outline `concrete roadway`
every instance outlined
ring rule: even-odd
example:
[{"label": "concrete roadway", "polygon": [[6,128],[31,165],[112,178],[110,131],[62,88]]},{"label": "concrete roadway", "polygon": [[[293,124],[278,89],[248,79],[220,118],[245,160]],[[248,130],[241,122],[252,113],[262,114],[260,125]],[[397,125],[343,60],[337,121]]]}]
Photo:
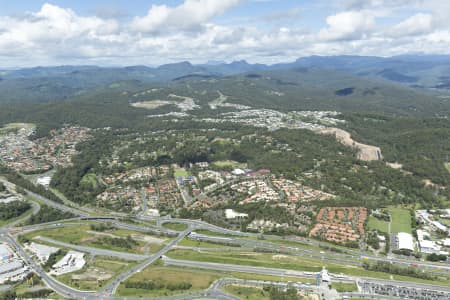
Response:
[{"label": "concrete roadway", "polygon": [[[349,249],[345,252],[349,254],[331,252],[324,249],[326,256],[338,256],[356,259],[359,260],[363,259],[369,261],[381,261],[399,264],[406,266],[410,266],[413,264],[420,268],[430,269],[439,271],[450,272],[450,266],[442,264],[438,264],[426,263],[415,260],[410,260],[397,258],[393,259],[375,256]],[[254,238],[259,236],[258,234],[241,232],[222,228],[199,220],[195,220],[172,218],[160,218],[160,223],[162,224],[170,222],[194,225],[198,228],[205,229],[222,234],[237,236],[250,237]],[[278,240],[293,241],[307,245],[315,246],[319,246],[321,242],[299,238],[287,238],[283,239],[279,236],[265,236],[268,238]],[[297,250],[301,249],[300,247],[286,246],[272,243],[271,249],[275,245],[279,249],[288,249],[292,250],[297,248]],[[154,218],[141,216],[142,219],[155,220],[158,218]],[[254,245],[265,243],[259,240],[258,240],[254,240]],[[436,275],[450,275],[447,273],[437,272]],[[345,263],[355,264],[347,260]],[[251,243],[252,241],[246,243]]]},{"label": "concrete roadway", "polygon": [[116,291],[121,282],[122,282],[137,272],[141,271],[145,268],[153,263],[169,251],[183,239],[189,234],[190,234],[193,229],[189,226],[186,230],[179,234],[177,238],[171,241],[163,248],[156,253],[152,255],[147,259],[143,262],[129,270],[121,274],[117,277],[109,284],[102,290],[102,295],[109,297],[113,295]]},{"label": "concrete roadway", "polygon": [[[217,270],[225,270],[229,271],[249,273],[267,275],[310,278],[315,278],[315,275],[306,274],[303,272],[291,270],[270,268],[227,264],[193,261],[173,259],[167,257],[163,257],[164,264],[195,268]],[[381,284],[388,284],[395,285],[399,287],[410,287],[445,292],[450,294],[450,287],[428,284],[402,281],[386,280],[362,277],[357,277],[347,276],[348,280],[343,281],[352,281],[363,280],[369,282]]]},{"label": "concrete roadway", "polygon": [[[205,229],[219,233],[224,234],[243,236],[258,236],[255,234],[245,233],[226,229],[197,220],[176,219],[168,218],[160,219],[156,219],[162,224],[168,222],[181,223],[189,225],[189,229],[183,232],[167,246],[137,267],[121,275],[105,289],[104,294],[110,296],[121,282],[130,276],[135,272],[140,270],[139,266],[147,266],[152,263],[169,250],[186,236],[190,233],[191,229],[195,227]],[[88,213],[54,202],[34,193],[28,192],[31,196],[36,198],[48,205],[58,209],[64,211],[83,217],[91,217]],[[54,280],[47,275],[43,277],[45,282],[49,281],[51,287],[55,286],[55,290],[59,292],[63,295],[72,295],[74,290]],[[149,230],[142,227],[120,222],[116,220],[113,223],[121,228],[148,232]],[[367,259],[382,260],[397,263],[410,265],[412,261],[405,261],[396,259],[394,260],[383,258],[367,256]],[[438,265],[418,263],[419,268],[420,267],[443,269],[450,269],[450,267]],[[37,271],[38,271],[39,275],[45,274],[42,269],[36,269],[36,264],[28,257],[30,259],[25,259]],[[21,255],[27,258],[26,254],[17,242],[15,245]],[[77,292],[79,297],[84,297],[92,293]],[[147,220],[155,220],[155,218],[144,217],[142,216],[138,219]],[[163,228],[158,229],[163,233],[170,231]],[[355,255],[359,252],[353,251]],[[412,283],[408,283],[410,287]],[[3,233],[6,233],[3,228]]]},{"label": "concrete roadway", "polygon": [[[241,232],[222,228],[199,220],[195,220],[174,218],[159,218],[143,216],[136,217],[141,220],[148,220],[157,221],[157,223],[161,225],[168,222],[181,223],[190,226],[208,230],[222,234],[251,237],[257,237],[259,234]],[[368,261],[378,261],[391,262],[407,266],[414,264],[419,268],[429,269],[439,271],[433,273],[437,275],[449,275],[441,271],[450,272],[450,267],[443,264],[434,264],[397,258],[393,259],[368,255],[354,250],[348,249],[347,253],[351,254],[355,258],[359,259],[363,258]],[[178,232],[161,227],[144,228],[140,226],[124,223],[117,220],[112,221],[116,227],[126,229],[143,232],[148,232],[158,234],[167,234],[175,236]],[[26,191],[32,196],[38,199],[48,205],[63,211],[67,211],[82,217],[91,217],[88,213],[57,203],[29,191]],[[320,242],[302,238],[286,238],[287,241],[295,241],[316,246],[320,245]],[[336,256],[337,253],[327,251],[327,256]],[[277,236],[270,236],[270,238],[281,240],[281,237]],[[280,245],[279,248],[286,248],[290,246],[284,246]],[[344,263],[350,263],[347,259]],[[290,247],[292,249],[296,247]]]},{"label": "concrete roadway", "polygon": [[75,208],[69,207],[63,204],[57,203],[46,198],[42,196],[27,190],[26,189],[26,193],[30,196],[36,199],[49,206],[57,209],[64,212],[68,212],[78,216],[85,217],[89,217],[90,215],[86,212],[79,210]]},{"label": "concrete roadway", "polygon": [[4,241],[14,247],[16,251],[19,255],[28,265],[31,269],[35,271],[38,276],[52,289],[59,294],[63,296],[68,298],[85,299],[93,294],[93,292],[79,291],[67,286],[60,282],[56,280],[46,273],[44,269],[31,258],[24,250],[20,244],[14,238],[9,236],[5,236],[0,238],[0,240]]},{"label": "concrete roadway", "polygon": [[[265,240],[251,240],[239,238],[234,238],[230,237],[228,241],[233,244],[239,245],[244,248],[248,248],[252,249],[258,248],[280,253],[285,253],[291,255],[336,263],[349,265],[362,266],[362,261],[361,256],[354,256],[342,253],[328,252],[320,253],[316,250],[308,249],[286,245],[281,245]],[[450,276],[450,267],[430,265],[428,264],[417,263],[419,267],[426,269],[428,273],[440,276]],[[222,238],[218,239],[212,236],[202,235],[195,235],[203,241],[218,242],[225,242]],[[386,258],[371,257],[367,257],[367,260],[380,261],[386,261],[390,262],[392,261]],[[410,266],[412,262],[399,260],[395,260],[395,263]],[[197,239],[193,238],[191,239],[195,240]],[[443,270],[438,270],[440,268]]]},{"label": "concrete roadway", "polygon": [[[59,294],[65,297],[70,298],[90,300],[105,299],[118,300],[122,300],[125,298],[115,297],[111,296],[115,291],[120,283],[135,273],[140,271],[157,260],[191,232],[192,229],[190,227],[184,231],[175,239],[158,252],[148,257],[148,259],[135,267],[121,274],[108,285],[105,288],[102,292],[82,291],[72,288],[58,281],[46,273],[40,265],[36,263],[17,241],[15,238],[8,235],[4,235],[0,237],[0,241],[10,244],[34,272],[52,289]],[[209,297],[206,292],[201,292],[190,295],[179,295],[168,297],[159,298],[161,299],[169,300],[186,299],[206,299],[204,295]],[[212,299],[235,300],[235,298],[231,298],[218,292],[217,291],[217,296]],[[128,297],[124,299],[132,299]],[[142,300],[146,298],[138,298]],[[157,298],[150,298],[153,299],[159,299]]]},{"label": "concrete roadway", "polygon": [[198,269],[205,269],[225,271],[246,273],[255,274],[285,277],[315,278],[315,275],[307,274],[303,272],[274,268],[258,267],[242,265],[225,264],[208,262],[204,262],[184,260],[173,259],[163,256],[162,260],[165,264]]}]

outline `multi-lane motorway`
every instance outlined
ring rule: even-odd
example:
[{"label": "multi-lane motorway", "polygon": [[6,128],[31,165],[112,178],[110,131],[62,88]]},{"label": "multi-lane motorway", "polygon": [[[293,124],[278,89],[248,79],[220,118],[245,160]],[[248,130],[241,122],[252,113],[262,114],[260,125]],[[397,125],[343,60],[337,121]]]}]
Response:
[{"label": "multi-lane motorway", "polygon": [[114,294],[119,284],[137,272],[141,271],[145,268],[153,263],[174,247],[178,243],[188,235],[193,229],[189,226],[186,230],[179,234],[177,238],[171,241],[163,248],[156,253],[150,256],[148,259],[129,270],[121,274],[113,281],[104,288],[103,293],[108,296]]},{"label": "multi-lane motorway", "polygon": [[[170,259],[164,256],[195,229],[205,229],[223,235],[229,235],[232,242],[246,248],[261,249],[286,252],[293,255],[303,256],[350,265],[359,265],[361,260],[386,261],[398,264],[411,265],[410,260],[396,258],[392,259],[368,255],[361,256],[360,252],[350,250],[346,253],[324,252],[318,253],[309,249],[257,240],[257,234],[245,233],[226,229],[197,220],[170,218],[152,218],[140,215],[136,217],[136,221],[155,221],[158,225],[154,226],[142,223],[132,224],[124,222],[117,218],[94,216],[83,210],[57,203],[31,192],[27,191],[30,196],[42,203],[62,211],[71,213],[77,217],[67,221],[67,220],[18,228],[14,227],[17,223],[0,228],[0,241],[10,244],[24,260],[43,280],[51,288],[64,297],[80,299],[121,299],[113,296],[121,282],[150,265],[160,258],[167,264],[195,268],[220,270],[258,274],[307,278],[313,275],[297,271],[269,268],[253,267],[240,265],[218,264],[203,262],[178,260]],[[70,248],[95,255],[104,255],[139,261],[139,264],[114,278],[101,292],[80,291],[65,285],[50,276],[33,260],[16,240],[16,234],[31,231],[62,226],[77,226],[79,223],[69,221],[78,221],[82,219],[88,219],[103,222],[107,221],[117,228],[127,229],[142,232],[172,236],[177,236],[158,252],[151,255],[138,255],[68,244],[52,240],[43,240],[60,246]],[[400,289],[407,288],[425,289],[450,294],[450,288],[439,286],[408,282],[397,282],[381,280],[370,278],[360,278],[346,277],[351,281],[363,280],[367,284],[382,285],[393,284]],[[217,288],[211,288],[201,293],[187,294],[181,295],[179,299],[198,299],[202,298],[217,299],[238,299],[235,297],[224,293]],[[415,262],[417,267],[436,274],[450,275],[450,267],[442,264]],[[167,222],[186,224],[188,228],[181,233],[160,226]],[[319,242],[304,239],[298,240],[294,241],[314,246],[318,246]],[[39,205],[33,203],[33,214],[39,210]],[[211,236],[201,236],[206,240],[215,238]],[[282,238],[269,236],[268,239],[277,240]],[[175,300],[176,296],[168,298]]]}]

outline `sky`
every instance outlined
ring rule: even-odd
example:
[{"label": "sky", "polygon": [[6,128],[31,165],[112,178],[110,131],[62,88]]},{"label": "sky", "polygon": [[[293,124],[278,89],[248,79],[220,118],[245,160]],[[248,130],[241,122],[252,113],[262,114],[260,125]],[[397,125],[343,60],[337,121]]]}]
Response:
[{"label": "sky", "polygon": [[450,1],[444,0],[173,0],[166,1],[152,0],[0,0],[0,68],[60,65],[103,65],[107,66],[146,65],[152,66],[183,61],[195,63],[205,63],[209,61],[225,61],[246,60],[252,63],[265,63],[269,64],[292,61],[300,57],[315,55],[361,55],[390,56],[406,54],[450,54]]}]

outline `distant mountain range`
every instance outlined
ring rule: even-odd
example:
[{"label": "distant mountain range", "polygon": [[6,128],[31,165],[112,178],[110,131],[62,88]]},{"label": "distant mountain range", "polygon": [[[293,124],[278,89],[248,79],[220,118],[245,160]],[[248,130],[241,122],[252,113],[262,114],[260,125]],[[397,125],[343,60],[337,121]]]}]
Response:
[{"label": "distant mountain range", "polygon": [[177,63],[162,65],[158,67],[137,66],[121,67],[75,66],[40,67],[0,71],[0,79],[21,79],[42,77],[73,76],[99,74],[101,79],[119,80],[131,77],[138,80],[165,81],[192,74],[226,76],[255,71],[306,68],[331,69],[365,77],[383,79],[399,83],[405,83],[414,87],[433,88],[450,88],[450,55],[404,55],[386,58],[370,56],[313,56],[300,58],[294,62],[271,65],[257,64],[250,64],[244,60],[227,63],[218,61],[205,64],[194,65],[186,61]]},{"label": "distant mountain range", "polygon": [[[31,101],[43,102],[70,99],[97,89],[120,87],[124,90],[131,89],[137,90],[153,86],[175,85],[187,80],[195,82],[213,78],[218,79],[238,78],[253,79],[253,85],[259,77],[272,78],[270,85],[274,83],[288,90],[287,94],[292,93],[291,98],[300,93],[302,98],[325,102],[333,99],[343,105],[350,99],[361,97],[365,99],[366,105],[381,104],[385,101],[405,99],[402,107],[408,106],[407,99],[420,99],[422,109],[429,99],[436,100],[436,93],[445,94],[450,91],[450,56],[411,55],[385,58],[364,56],[314,56],[300,58],[294,62],[274,65],[252,64],[245,61],[236,61],[231,63],[215,62],[197,65],[186,62],[162,65],[158,67],[136,66],[120,67],[74,66],[40,67],[0,71],[0,102]],[[289,86],[297,86],[293,91],[289,91]],[[411,110],[417,109],[413,104]],[[271,97],[276,100],[280,97]]]}]

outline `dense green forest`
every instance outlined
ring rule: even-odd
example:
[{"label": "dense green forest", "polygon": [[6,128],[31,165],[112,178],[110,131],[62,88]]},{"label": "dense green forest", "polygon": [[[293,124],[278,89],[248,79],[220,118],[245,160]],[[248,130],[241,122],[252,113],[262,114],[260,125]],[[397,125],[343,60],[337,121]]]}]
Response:
[{"label": "dense green forest", "polygon": [[59,220],[66,219],[74,217],[74,215],[70,213],[66,212],[61,212],[60,210],[56,209],[53,208],[46,205],[41,205],[41,209],[40,210],[37,214],[33,215],[27,220],[26,224],[29,225],[51,222]]},{"label": "dense green forest", "polygon": [[20,201],[12,201],[14,202],[6,203],[0,203],[0,220],[5,221],[3,220],[8,220],[19,216],[31,208],[31,206],[28,202]]},{"label": "dense green forest", "polygon": [[382,150],[383,155],[386,161],[393,162],[398,162],[402,164],[405,171],[409,171],[421,178],[430,180],[434,183],[445,186],[450,186],[450,173],[444,164],[449,162],[450,154],[450,120],[447,118],[409,118],[397,117],[375,114],[346,114],[345,118],[348,122],[345,127],[351,132],[356,140],[379,146]]}]

